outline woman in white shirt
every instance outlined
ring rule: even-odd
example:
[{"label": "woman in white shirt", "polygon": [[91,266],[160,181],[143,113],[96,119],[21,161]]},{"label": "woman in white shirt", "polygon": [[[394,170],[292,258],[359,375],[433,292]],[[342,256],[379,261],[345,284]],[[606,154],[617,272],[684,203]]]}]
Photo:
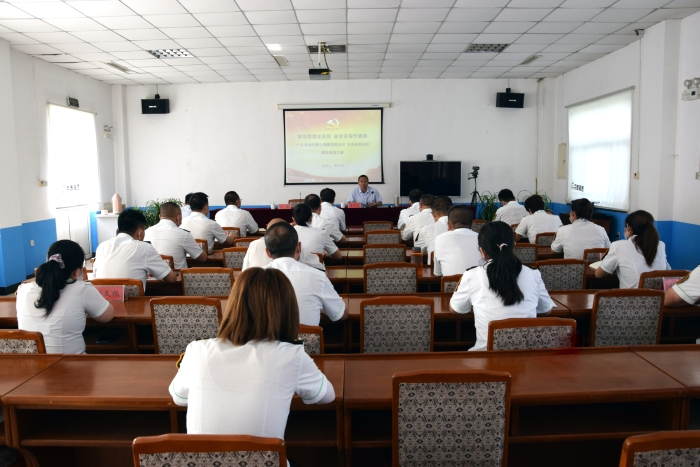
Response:
[{"label": "woman in white shirt", "polygon": [[293,210],[294,227],[298,235],[299,241],[306,250],[315,253],[325,253],[332,259],[339,260],[342,258],[342,254],[328,233],[322,229],[311,226],[313,215],[310,207],[304,203],[299,203]]},{"label": "woman in white shirt", "polygon": [[473,310],[477,337],[476,345],[468,350],[487,350],[488,325],[491,321],[512,318],[531,318],[551,310],[553,303],[545,287],[539,271],[524,267],[513,251],[514,241],[511,227],[503,222],[495,221],[485,225],[479,232],[478,240],[480,255],[488,262],[483,266],[476,266],[467,270],[461,278],[457,289],[450,300],[450,307],[455,313],[464,314]]},{"label": "woman in white shirt", "polygon": [[177,405],[187,406],[187,434],[222,434],[245,435],[283,439],[292,398],[296,392],[305,404],[330,403],[336,398],[334,388],[297,340],[299,328],[299,310],[293,287],[283,272],[275,269],[248,268],[236,280],[228,300],[227,308],[216,338],[192,342],[187,347],[178,372],[168,389]]},{"label": "woman in white shirt", "polygon": [[616,272],[620,281],[620,289],[637,288],[642,273],[657,270],[667,270],[671,268],[667,262],[664,242],[660,241],[658,232],[654,225],[654,217],[649,213],[641,209],[628,215],[625,221],[624,235],[627,240],[620,240],[612,243],[609,251],[603,260],[600,266],[595,272],[596,278],[601,278],[607,275]]},{"label": "woman in white shirt", "polygon": [[570,219],[572,223],[561,227],[557,230],[555,239],[551,246],[552,250],[556,252],[564,252],[564,259],[583,259],[583,253],[585,249],[602,248],[609,248],[611,244],[607,234],[604,228],[591,222],[590,221],[594,208],[593,204],[586,198],[582,198],[571,202],[571,206]]},{"label": "woman in white shirt", "polygon": [[86,314],[98,322],[108,322],[113,318],[114,308],[91,284],[83,281],[82,273],[84,261],[84,252],[78,244],[69,240],[60,240],[50,245],[47,262],[39,266],[36,273],[36,282],[23,284],[18,288],[16,304],[18,323],[18,329],[42,333],[48,353],[76,354],[85,353],[85,343],[82,335],[86,324]]}]

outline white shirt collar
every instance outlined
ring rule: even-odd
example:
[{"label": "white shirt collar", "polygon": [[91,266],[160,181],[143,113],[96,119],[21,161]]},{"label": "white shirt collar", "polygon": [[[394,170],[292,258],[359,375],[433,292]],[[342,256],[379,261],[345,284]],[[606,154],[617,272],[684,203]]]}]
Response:
[{"label": "white shirt collar", "polygon": [[192,218],[194,219],[199,217],[204,218],[206,219],[207,217],[202,213],[197,211],[193,211],[188,217]]},{"label": "white shirt collar", "polygon": [[273,260],[273,263],[280,263],[291,264],[299,262],[292,257],[280,257]]},{"label": "white shirt collar", "polygon": [[589,222],[589,220],[585,219],[575,219],[577,220],[573,222],[575,223],[579,222],[586,223],[584,222]]},{"label": "white shirt collar", "polygon": [[233,211],[237,210],[241,210],[240,209],[238,206],[234,205],[230,205],[226,206],[226,209],[233,210]]},{"label": "white shirt collar", "polygon": [[323,205],[333,206],[334,205],[328,202],[322,202],[322,206]]},{"label": "white shirt collar", "polygon": [[166,219],[161,219],[157,225],[172,227],[173,227],[177,228],[177,226],[172,220]]},{"label": "white shirt collar", "polygon": [[448,220],[448,216],[443,216],[439,218],[437,222],[445,223],[446,224]]}]

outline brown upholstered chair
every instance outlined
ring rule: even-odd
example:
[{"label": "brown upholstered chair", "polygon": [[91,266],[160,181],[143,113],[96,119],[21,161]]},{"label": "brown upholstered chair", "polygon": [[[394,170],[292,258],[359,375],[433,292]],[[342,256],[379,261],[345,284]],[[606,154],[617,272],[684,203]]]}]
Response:
[{"label": "brown upholstered chair", "polygon": [[457,275],[443,276],[441,278],[440,292],[447,293],[454,293],[457,289],[459,282],[463,275],[461,274],[455,274]]},{"label": "brown upholstered chair", "polygon": [[247,247],[233,247],[229,248],[224,248],[222,251],[224,263],[224,268],[237,269],[242,269],[243,265],[243,261],[245,257],[247,251]]},{"label": "brown upholstered chair", "polygon": [[392,230],[393,226],[392,222],[388,221],[364,221],[363,224],[363,233],[367,234],[366,233],[370,231],[383,230]]},{"label": "brown upholstered chair", "polygon": [[379,244],[363,245],[363,260],[364,264],[387,263],[406,263],[406,249],[405,245],[399,244],[387,244],[381,243]]},{"label": "brown upholstered chair", "polygon": [[580,290],[585,289],[586,271],[587,264],[584,260],[568,259],[551,259],[553,260],[536,261],[536,267],[540,272],[544,283],[548,291],[571,290]]},{"label": "brown upholstered chair", "polygon": [[365,293],[380,294],[404,294],[417,292],[417,282],[418,268],[416,264],[408,263],[379,263],[364,265],[364,276],[363,280]]},{"label": "brown upholstered chair", "polygon": [[234,241],[234,247],[242,247],[247,249],[248,248],[250,243],[259,239],[259,237],[244,237],[240,238],[236,238]]},{"label": "brown upholstered chair", "polygon": [[396,230],[376,230],[365,233],[365,244],[397,244],[401,243],[401,235],[400,231]]},{"label": "brown upholstered chair", "polygon": [[536,238],[535,244],[539,246],[551,246],[556,236],[556,232],[546,232],[542,233],[537,233]]},{"label": "brown upholstered chair", "polygon": [[303,341],[304,349],[306,353],[311,355],[316,354],[324,354],[324,347],[323,328],[319,326],[300,325],[298,339]]},{"label": "brown upholstered chair", "polygon": [[515,256],[519,258],[522,263],[527,265],[533,268],[538,258],[538,246],[534,244],[526,243],[514,243],[514,252]]},{"label": "brown upholstered chair", "polygon": [[138,279],[116,278],[107,278],[103,279],[91,279],[89,282],[96,286],[124,286],[127,297],[137,297],[144,296],[145,294],[142,281]]},{"label": "brown upholstered chair", "polygon": [[595,248],[589,249],[584,250],[583,255],[583,260],[588,263],[592,263],[597,262],[602,260],[605,255],[609,250],[609,248]]},{"label": "brown upholstered chair", "polygon": [[155,353],[168,354],[182,354],[190,342],[202,339],[215,338],[222,318],[221,302],[219,299],[203,297],[163,297],[151,299],[150,304]]},{"label": "brown upholstered chair", "polygon": [[168,264],[172,271],[173,270],[175,269],[174,260],[174,259],[172,256],[168,255],[162,255],[163,254],[160,255],[163,260],[168,263]]},{"label": "brown upholstered chair", "polygon": [[514,318],[491,321],[488,329],[487,350],[513,350],[536,349],[567,348],[575,346],[577,322],[573,319],[550,317],[538,318]]},{"label": "brown upholstered chair", "polygon": [[4,329],[0,331],[0,354],[46,354],[46,349],[42,333],[11,329],[12,330]]},{"label": "brown upholstered chair", "polygon": [[685,466],[700,465],[700,431],[666,431],[628,437],[623,444],[619,467],[678,466]]},{"label": "brown upholstered chair", "polygon": [[660,270],[658,271],[652,271],[643,273],[640,275],[639,288],[657,290],[664,290],[663,286],[664,278],[669,277],[681,279],[691,272],[687,270]]},{"label": "brown upholstered chair", "polygon": [[645,289],[616,289],[596,292],[594,299],[591,317],[589,342],[591,347],[612,346],[653,345],[659,343],[662,320],[662,306],[665,292]]},{"label": "brown upholstered chair", "polygon": [[480,231],[483,226],[487,224],[486,220],[472,220],[471,230],[477,233]]},{"label": "brown upholstered chair", "polygon": [[403,297],[379,297],[360,301],[360,353],[393,353],[416,352],[429,352],[433,350],[434,314],[434,300],[430,298],[423,298],[415,296]]},{"label": "brown upholstered chair", "polygon": [[[241,236],[241,232],[240,228],[236,227],[222,227],[222,228],[227,234],[228,235],[234,235],[235,238],[240,238]],[[227,233],[229,232],[234,232],[231,234]]]},{"label": "brown upholstered chair", "polygon": [[303,203],[304,201],[304,199],[289,199],[288,202],[290,205],[292,209],[299,204]]},{"label": "brown upholstered chair", "polygon": [[229,296],[234,280],[234,274],[232,269],[228,268],[203,267],[199,268],[190,268],[181,270],[182,296]]}]

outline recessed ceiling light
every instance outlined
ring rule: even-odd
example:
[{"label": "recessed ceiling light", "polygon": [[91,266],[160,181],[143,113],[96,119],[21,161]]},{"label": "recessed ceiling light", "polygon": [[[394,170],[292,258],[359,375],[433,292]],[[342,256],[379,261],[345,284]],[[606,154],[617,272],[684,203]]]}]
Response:
[{"label": "recessed ceiling light", "polygon": [[194,56],[184,49],[159,49],[155,50],[146,50],[151,54],[157,58],[165,59],[172,58],[179,58],[192,57]]},{"label": "recessed ceiling light", "polygon": [[288,61],[287,61],[286,57],[285,57],[281,55],[273,55],[274,60],[275,60],[280,67],[288,67],[289,65]]},{"label": "recessed ceiling light", "polygon": [[266,44],[267,48],[272,51],[280,51],[281,49],[281,45],[279,44]]},{"label": "recessed ceiling light", "polygon": [[529,57],[521,63],[519,64],[522,65],[526,65],[533,62],[538,59],[541,58],[541,55],[533,55]]},{"label": "recessed ceiling light", "polygon": [[470,44],[462,53],[476,53],[497,52],[497,53],[501,52],[511,44]]},{"label": "recessed ceiling light", "polygon": [[[324,47],[323,47],[322,51],[328,54],[337,53],[346,53],[346,45],[330,45],[324,43]],[[308,47],[309,53],[318,53],[319,49],[318,45],[309,45]]]},{"label": "recessed ceiling light", "polygon": [[128,68],[122,65],[112,62],[105,62],[105,64],[116,69],[125,73],[135,73],[135,71]]}]

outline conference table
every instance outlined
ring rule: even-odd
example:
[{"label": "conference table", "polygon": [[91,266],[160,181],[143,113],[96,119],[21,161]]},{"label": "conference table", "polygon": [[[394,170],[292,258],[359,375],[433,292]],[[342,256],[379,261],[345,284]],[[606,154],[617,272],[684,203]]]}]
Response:
[{"label": "conference table", "polygon": [[[346,225],[362,225],[364,221],[390,221],[395,225],[398,220],[400,211],[410,206],[409,205],[397,207],[391,206],[386,206],[374,208],[340,208],[345,212],[346,220]],[[273,218],[280,218],[292,223],[292,209],[278,209],[247,207],[244,210],[248,211],[259,226],[266,226]],[[210,218],[214,218],[216,214],[220,209],[214,209],[210,211]]]}]

